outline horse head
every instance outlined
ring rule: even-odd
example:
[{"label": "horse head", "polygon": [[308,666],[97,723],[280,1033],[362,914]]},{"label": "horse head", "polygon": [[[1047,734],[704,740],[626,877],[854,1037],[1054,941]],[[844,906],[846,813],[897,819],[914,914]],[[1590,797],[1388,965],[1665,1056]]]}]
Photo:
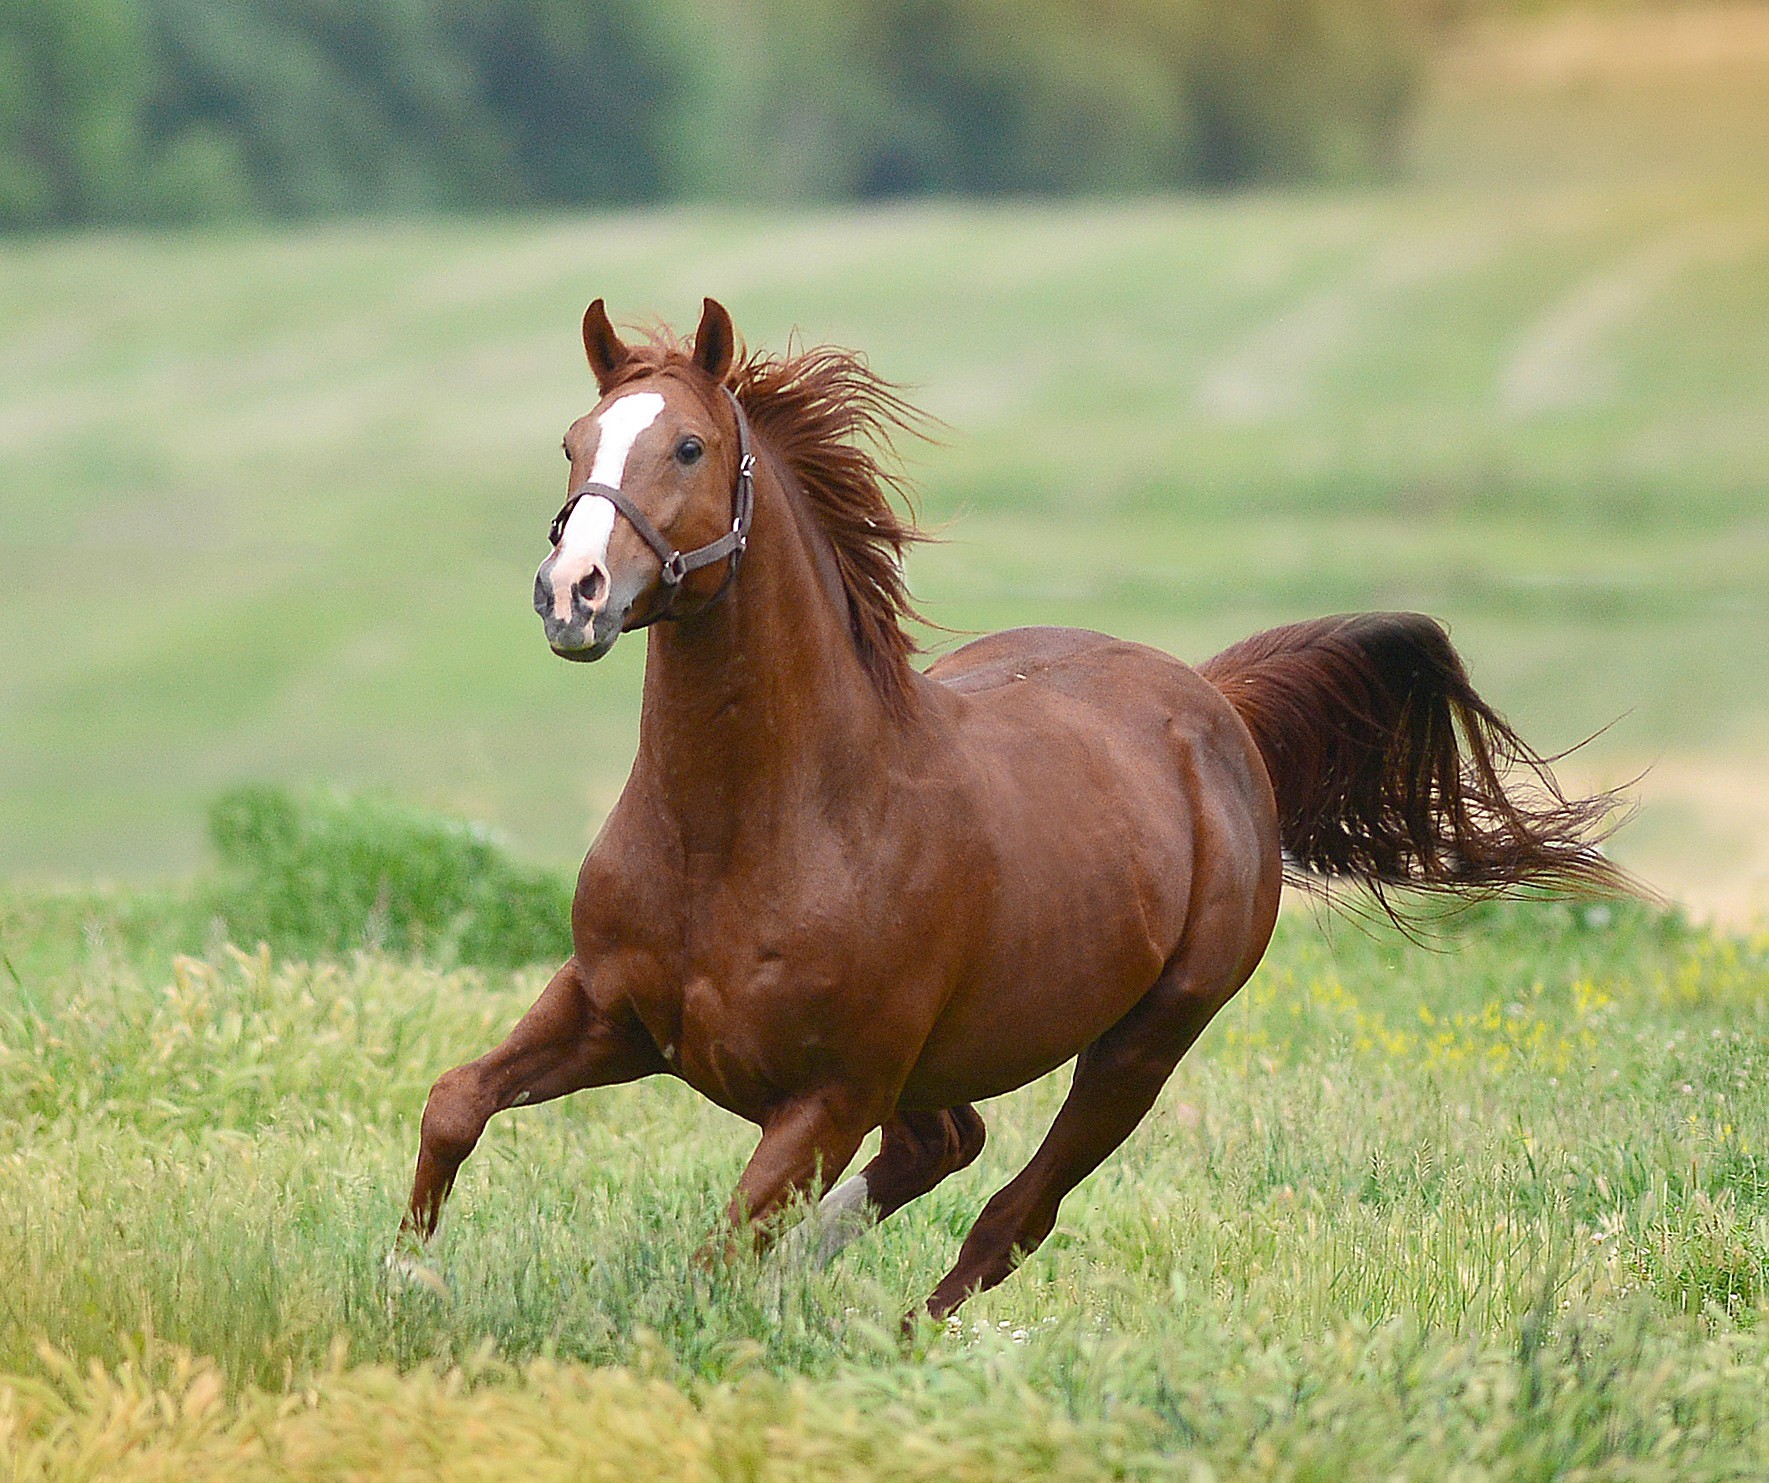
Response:
[{"label": "horse head", "polygon": [[710,298],[688,352],[630,347],[616,333],[599,298],[587,309],[582,326],[586,352],[601,395],[596,407],[569,427],[562,445],[570,467],[567,501],[552,524],[552,550],[537,572],[533,602],[554,653],[579,662],[604,656],[623,632],[666,619],[688,618],[716,601],[734,577],[745,547],[753,498],[753,460],[745,414],[726,384],[737,350],[730,315]]}]

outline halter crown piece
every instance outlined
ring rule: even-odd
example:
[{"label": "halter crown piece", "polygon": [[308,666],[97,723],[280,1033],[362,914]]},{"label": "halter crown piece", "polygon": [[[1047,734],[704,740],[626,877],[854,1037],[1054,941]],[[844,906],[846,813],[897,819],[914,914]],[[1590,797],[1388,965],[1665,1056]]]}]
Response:
[{"label": "halter crown piece", "polygon": [[685,553],[676,549],[624,493],[609,485],[589,481],[571,493],[551,524],[550,541],[556,547],[578,502],[587,496],[603,497],[613,505],[661,560],[660,579],[668,595],[660,608],[635,627],[642,628],[659,621],[673,621],[682,616],[672,611],[685,576],[722,559],[728,562],[725,578],[707,605],[722,598],[736,576],[744,552],[753,515],[755,456],[752,450],[748,420],[734,392],[721,385],[735,415],[739,441],[739,459],[732,503],[733,518],[730,530],[713,541]]}]

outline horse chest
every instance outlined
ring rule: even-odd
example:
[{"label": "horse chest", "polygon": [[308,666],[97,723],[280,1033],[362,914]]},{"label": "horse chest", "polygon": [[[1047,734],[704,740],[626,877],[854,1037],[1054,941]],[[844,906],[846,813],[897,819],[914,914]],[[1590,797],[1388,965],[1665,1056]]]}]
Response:
[{"label": "horse chest", "polygon": [[954,973],[951,933],[927,930],[936,891],[925,875],[928,851],[881,848],[874,829],[847,827],[824,814],[789,838],[743,838],[733,847],[689,855],[666,889],[651,886],[642,906],[630,892],[613,892],[628,931],[644,932],[654,970],[631,988],[632,1005],[673,1072],[710,1099],[744,1116],[759,1117],[783,1098],[826,1084],[898,1083],[936,1019]]},{"label": "horse chest", "polygon": [[814,934],[779,935],[741,932],[682,954],[679,971],[636,999],[634,1007],[674,1073],[714,1102],[744,1116],[759,1117],[780,1098],[851,1074],[856,1025],[875,986],[853,974],[837,944]]},{"label": "horse chest", "polygon": [[673,1037],[661,1046],[673,1072],[710,1099],[741,1115],[759,1117],[784,1096],[824,1083],[842,1070],[840,1016],[830,1014],[827,986],[790,972],[783,960],[753,963],[747,973],[728,966],[720,973],[691,973],[681,985],[673,1018]]}]

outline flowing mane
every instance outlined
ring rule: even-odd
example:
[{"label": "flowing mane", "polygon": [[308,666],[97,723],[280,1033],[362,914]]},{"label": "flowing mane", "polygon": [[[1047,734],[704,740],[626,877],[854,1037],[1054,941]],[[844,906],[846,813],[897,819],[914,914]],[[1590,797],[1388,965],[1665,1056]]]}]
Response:
[{"label": "flowing mane", "polygon": [[[908,510],[901,511],[890,497],[912,504],[901,477],[887,466],[898,434],[924,435],[929,417],[907,401],[857,353],[830,345],[799,350],[790,345],[784,355],[744,349],[728,379],[757,433],[791,470],[831,548],[848,603],[850,631],[861,663],[891,709],[900,713],[910,702],[911,657],[920,650],[905,624],[921,620],[905,584],[901,560],[909,547],[925,538]],[[648,343],[634,346],[617,384],[667,370],[696,375],[687,346],[664,327],[650,329]]]}]

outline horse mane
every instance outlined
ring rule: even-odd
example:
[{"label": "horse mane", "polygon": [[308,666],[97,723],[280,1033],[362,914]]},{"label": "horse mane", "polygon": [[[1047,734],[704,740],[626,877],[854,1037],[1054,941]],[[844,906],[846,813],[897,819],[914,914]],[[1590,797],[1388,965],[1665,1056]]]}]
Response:
[{"label": "horse mane", "polygon": [[[861,664],[889,708],[899,716],[908,709],[913,694],[911,657],[921,650],[905,624],[925,621],[914,606],[904,578],[902,560],[909,547],[928,538],[915,524],[912,496],[892,466],[896,436],[925,436],[930,418],[899,395],[898,388],[875,373],[861,354],[834,346],[799,348],[790,343],[782,355],[743,348],[727,380],[756,432],[783,461],[802,489],[814,518],[830,544],[848,606],[850,632]],[[706,378],[692,362],[691,348],[666,328],[653,327],[647,343],[634,345],[614,384],[663,371]]]}]

